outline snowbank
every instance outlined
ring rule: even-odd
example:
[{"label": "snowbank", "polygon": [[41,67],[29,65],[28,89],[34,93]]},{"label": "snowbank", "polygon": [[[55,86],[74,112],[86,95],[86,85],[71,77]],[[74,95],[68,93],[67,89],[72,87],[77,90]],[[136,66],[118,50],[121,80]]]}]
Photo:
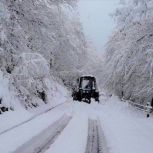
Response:
[{"label": "snowbank", "polygon": [[[17,98],[16,99],[14,95],[11,96],[15,99],[13,102],[13,106],[11,102],[11,107],[13,107],[14,111],[10,111],[6,112],[2,115],[0,115],[0,120],[1,124],[0,129],[0,134],[12,128],[17,125],[25,122],[34,118],[54,107],[65,102],[66,102],[67,98],[67,90],[61,85],[54,81],[52,83],[52,87],[49,94],[50,98],[47,104],[44,104],[39,107],[35,108],[33,108],[26,110],[25,108]],[[6,94],[8,94],[7,96],[9,99],[11,94],[10,94],[8,90],[8,93],[6,92],[7,93],[3,95],[6,96]],[[8,102],[6,97],[6,99],[6,105]],[[6,87],[8,87],[7,85]],[[11,100],[13,100],[12,98]]]},{"label": "snowbank", "polygon": [[145,114],[141,112],[137,111],[134,110],[129,107],[128,103],[123,103],[115,96],[110,97],[107,101],[103,102],[103,105],[96,109],[98,114],[100,114],[100,118],[107,142],[109,151],[109,153],[152,153],[153,145],[153,138],[151,133],[153,129],[153,117],[147,119]]},{"label": "snowbank", "polygon": [[[45,67],[42,67],[42,71],[36,71],[41,67],[34,63],[37,62],[40,64],[40,62],[37,58],[37,60],[32,60],[33,64],[26,66],[26,64],[20,63],[20,67],[18,67],[14,70],[13,77],[18,80],[15,82],[12,81],[12,75],[8,76],[4,75],[2,71],[0,71],[0,110],[2,108],[1,107],[5,107],[9,109],[10,110],[6,112],[1,115],[0,116],[0,120],[1,124],[0,129],[0,133],[1,133],[6,130],[11,128],[16,125],[26,121],[34,116],[36,116],[41,113],[46,111],[53,107],[66,101],[67,99],[67,95],[68,93],[66,88],[61,84],[60,84],[51,77],[47,77],[46,73],[49,75],[49,70],[46,72],[44,68]],[[46,103],[42,101],[40,96],[39,95],[35,95],[34,96],[33,91],[39,91],[37,90],[42,91],[40,90],[45,90],[46,98]],[[22,98],[26,97],[26,96],[27,91],[28,93],[30,98],[28,100],[30,101],[23,101],[25,102],[24,104],[20,96],[24,96]],[[36,66],[35,71],[39,73],[29,73],[29,70],[34,72],[34,70],[30,69],[34,64]],[[36,74],[37,78],[41,76],[42,81],[33,77],[33,74]],[[20,75],[22,79],[18,79],[19,74],[24,73],[25,73],[25,75]],[[44,63],[46,62],[44,60],[42,65],[47,67]],[[43,74],[46,76],[42,78]],[[25,70],[27,67],[27,71],[22,71]],[[27,77],[28,78],[24,79],[26,75]],[[28,62],[27,58],[25,62]],[[25,90],[20,90],[21,88]],[[29,57],[32,58],[32,56]]]}]

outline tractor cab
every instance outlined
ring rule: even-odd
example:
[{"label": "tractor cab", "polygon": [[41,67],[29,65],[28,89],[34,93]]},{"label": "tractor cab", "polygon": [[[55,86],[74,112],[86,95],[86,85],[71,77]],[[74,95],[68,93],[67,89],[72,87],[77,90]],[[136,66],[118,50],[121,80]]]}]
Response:
[{"label": "tractor cab", "polygon": [[99,103],[99,92],[97,88],[96,79],[95,77],[91,76],[83,76],[79,78],[78,78],[77,82],[77,86],[74,90],[72,95],[73,99],[74,100],[82,101],[84,100],[89,102],[87,103],[91,103],[91,98],[94,98],[96,102],[97,100]]}]

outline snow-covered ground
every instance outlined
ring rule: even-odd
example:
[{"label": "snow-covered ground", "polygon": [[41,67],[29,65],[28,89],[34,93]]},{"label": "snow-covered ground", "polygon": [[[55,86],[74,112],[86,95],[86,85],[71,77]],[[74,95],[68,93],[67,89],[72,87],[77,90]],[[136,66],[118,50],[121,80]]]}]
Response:
[{"label": "snow-covered ground", "polygon": [[55,121],[59,119],[62,115],[66,113],[67,109],[69,106],[69,104],[65,104],[64,106],[62,105],[58,107],[58,108],[48,112],[40,116],[39,116],[31,121],[10,131],[1,135],[0,136],[0,152],[6,153],[10,153],[15,151],[17,148],[21,146],[25,143],[32,138],[36,136],[48,127]]},{"label": "snow-covered ground", "polygon": [[96,109],[97,113],[99,114],[103,129],[108,143],[109,151],[111,153],[152,153],[153,151],[153,133],[152,135],[153,127],[153,116],[149,117],[151,118],[146,118],[146,114],[143,112],[138,111],[134,109],[126,103],[120,102],[116,97],[112,97],[102,106],[100,108]]},{"label": "snow-covered ground", "polygon": [[106,139],[108,151],[110,153],[152,153],[153,147],[153,133],[152,135],[153,127],[153,119],[152,115],[148,120],[144,112],[139,112],[132,108],[126,103],[119,102],[121,101],[114,96],[106,100],[101,102],[101,106],[96,103],[93,103],[90,105],[83,103],[73,103],[71,107],[70,107],[73,111],[73,119],[61,135],[57,140],[50,148],[46,153],[84,153],[85,151],[87,140],[87,129],[88,131],[87,124],[88,118],[94,119],[98,118],[100,119],[104,134]]},{"label": "snow-covered ground", "polygon": [[[9,106],[13,107],[14,111],[9,110],[8,112],[3,113],[0,117],[1,126],[0,127],[0,134],[10,129],[16,125],[26,121],[29,120],[30,120],[40,115],[44,112],[54,107],[67,101],[68,100],[67,95],[67,90],[62,86],[56,82],[54,82],[54,87],[50,92],[48,95],[49,95],[50,99],[48,100],[48,104],[44,104],[39,107],[26,110],[17,97],[16,98],[13,94],[12,95],[8,89],[8,83],[4,84],[6,81],[0,78],[0,82],[3,81],[5,82],[2,85],[1,83],[0,91],[4,91],[2,92],[0,92],[1,93],[0,97],[2,97],[5,105],[11,107]],[[10,104],[7,105],[7,104],[8,100]]]},{"label": "snow-covered ground", "polygon": [[152,153],[153,147],[153,133],[152,135],[153,127],[153,116],[146,118],[146,114],[142,112],[138,111],[134,109],[126,103],[121,102],[117,97],[113,96],[110,98],[101,97],[101,104],[96,103],[93,101],[91,105],[85,103],[73,102],[70,98],[67,103],[58,107],[55,109],[42,115],[23,125],[15,129],[0,136],[0,148],[1,152],[5,153],[9,153],[15,151],[19,147],[26,143],[34,137],[39,135],[42,131],[48,128],[52,123],[60,118],[64,114],[71,116],[73,117],[68,124],[52,145],[49,148],[46,152],[47,153],[85,153],[87,141],[88,129],[88,119],[100,120],[101,125],[106,139],[107,147],[109,153]]}]

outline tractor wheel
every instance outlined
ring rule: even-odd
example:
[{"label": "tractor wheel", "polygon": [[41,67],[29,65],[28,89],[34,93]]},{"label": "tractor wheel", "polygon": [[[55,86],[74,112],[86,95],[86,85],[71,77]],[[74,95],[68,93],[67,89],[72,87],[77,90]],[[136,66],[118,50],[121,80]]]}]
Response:
[{"label": "tractor wheel", "polygon": [[77,99],[77,98],[76,94],[73,94],[72,98],[73,96],[73,101],[76,101]]},{"label": "tractor wheel", "polygon": [[88,101],[89,105],[91,102],[91,98],[89,98]]},{"label": "tractor wheel", "polygon": [[77,100],[76,99],[76,97],[73,97],[73,101]]},{"label": "tractor wheel", "polygon": [[82,100],[82,99],[79,95],[79,97],[77,97],[77,99],[80,103]]},{"label": "tractor wheel", "polygon": [[95,100],[96,101],[99,103],[99,97],[96,97]]}]

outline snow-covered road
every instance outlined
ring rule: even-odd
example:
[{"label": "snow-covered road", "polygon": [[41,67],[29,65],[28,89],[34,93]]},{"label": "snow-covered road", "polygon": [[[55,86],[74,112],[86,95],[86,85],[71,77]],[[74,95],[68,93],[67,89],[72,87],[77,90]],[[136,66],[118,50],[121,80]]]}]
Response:
[{"label": "snow-covered road", "polygon": [[[126,103],[121,102],[115,97],[110,98],[101,100],[101,104],[99,104],[94,102],[90,105],[85,103],[74,102],[70,102],[65,104],[54,110],[45,114],[18,128],[5,134],[0,136],[0,152],[5,153],[9,153],[13,152],[23,145],[23,149],[25,144],[34,144],[34,137],[40,138],[45,140],[46,134],[43,135],[42,132],[48,130],[49,134],[54,133],[55,125],[56,121],[60,119],[64,114],[73,118],[66,124],[56,139],[54,143],[52,142],[50,146],[47,146],[48,148],[45,153],[87,153],[87,148],[89,140],[91,138],[96,140],[96,143],[100,143],[101,147],[104,148],[103,153],[153,153],[153,133],[152,135],[153,127],[153,117],[147,118],[144,113],[137,111],[130,106]],[[88,129],[91,130],[98,129],[98,125],[100,122],[101,132],[96,131],[90,132],[98,134],[98,136],[96,139],[92,133],[90,137],[90,135]],[[95,123],[95,127],[91,125],[91,128],[88,128],[89,123],[88,121]],[[95,151],[92,153],[101,153],[97,151]],[[99,144],[92,144],[95,145],[99,146]],[[21,153],[26,150],[22,150]]]},{"label": "snow-covered road", "polygon": [[[104,149],[104,153],[106,152],[111,153],[153,153],[153,133],[152,135],[153,127],[153,119],[152,115],[148,120],[146,117],[145,113],[136,110],[132,108],[126,103],[120,102],[116,97],[112,97],[106,101],[101,102],[101,105],[94,103],[90,105],[83,103],[73,103],[70,108],[73,112],[73,119],[60,136],[57,140],[50,148],[46,153],[84,153],[86,152],[88,133],[88,119],[96,120],[99,118],[104,135],[102,142],[103,147],[108,147]],[[92,153],[97,153],[96,151]]]}]

